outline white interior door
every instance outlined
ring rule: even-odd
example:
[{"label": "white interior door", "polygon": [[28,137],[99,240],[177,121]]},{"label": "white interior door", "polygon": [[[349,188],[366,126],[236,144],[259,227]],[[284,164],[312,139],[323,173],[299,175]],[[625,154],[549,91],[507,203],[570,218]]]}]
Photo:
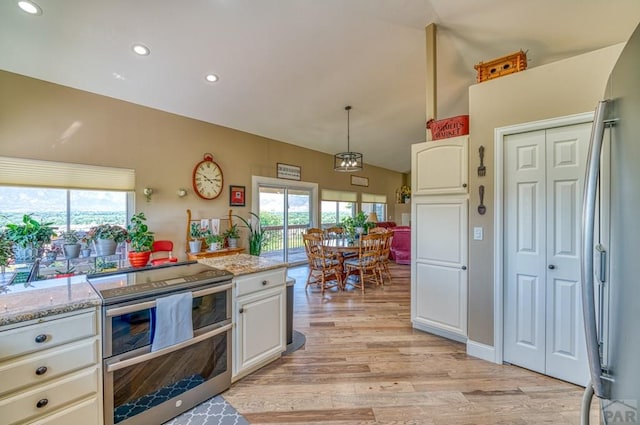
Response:
[{"label": "white interior door", "polygon": [[505,164],[505,293],[504,360],[539,372],[582,385],[588,382],[588,369],[582,323],[580,292],[580,236],[579,228],[586,154],[591,124],[578,125],[511,135],[505,138],[506,159]]}]

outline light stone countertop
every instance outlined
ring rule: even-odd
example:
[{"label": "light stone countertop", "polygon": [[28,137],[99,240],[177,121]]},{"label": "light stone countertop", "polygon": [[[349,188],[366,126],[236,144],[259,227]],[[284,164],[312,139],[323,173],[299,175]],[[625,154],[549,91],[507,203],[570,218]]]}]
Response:
[{"label": "light stone countertop", "polygon": [[19,283],[4,287],[4,292],[0,293],[0,326],[8,325],[41,318],[52,315],[60,314],[93,307],[101,305],[101,299],[86,280],[86,275],[44,280],[32,282],[28,284]]},{"label": "light stone countertop", "polygon": [[278,268],[287,267],[287,263],[275,260],[244,254],[233,255],[199,259],[198,262],[215,268],[225,269],[232,273],[236,276],[259,272]]}]

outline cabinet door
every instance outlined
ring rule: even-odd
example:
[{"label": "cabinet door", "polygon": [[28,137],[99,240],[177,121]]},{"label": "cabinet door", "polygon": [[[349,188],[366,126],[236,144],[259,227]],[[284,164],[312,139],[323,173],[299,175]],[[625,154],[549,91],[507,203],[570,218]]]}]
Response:
[{"label": "cabinet door", "polygon": [[467,199],[459,197],[418,197],[413,199],[415,204],[412,241],[415,260],[412,271],[412,321],[417,328],[429,331],[442,330],[441,335],[460,340],[466,338],[467,326]]},{"label": "cabinet door", "polygon": [[467,194],[468,135],[438,141],[421,143],[412,145],[412,195],[457,194]]},{"label": "cabinet door", "polygon": [[236,347],[236,360],[234,364],[234,375],[239,376],[255,367],[259,367],[269,361],[280,356],[286,348],[285,331],[286,324],[285,287],[271,289],[248,296],[237,298]]}]

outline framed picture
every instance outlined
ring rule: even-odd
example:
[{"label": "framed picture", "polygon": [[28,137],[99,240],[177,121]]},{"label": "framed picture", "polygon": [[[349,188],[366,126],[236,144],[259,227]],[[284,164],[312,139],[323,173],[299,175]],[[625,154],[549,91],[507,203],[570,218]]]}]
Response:
[{"label": "framed picture", "polygon": [[245,186],[240,186],[230,185],[229,189],[230,191],[230,206],[245,206]]},{"label": "framed picture", "polygon": [[351,175],[351,185],[362,186],[368,187],[369,185],[369,181],[368,177],[366,177]]},{"label": "framed picture", "polygon": [[289,164],[277,163],[277,178],[287,179],[292,180],[301,180],[301,167]]}]

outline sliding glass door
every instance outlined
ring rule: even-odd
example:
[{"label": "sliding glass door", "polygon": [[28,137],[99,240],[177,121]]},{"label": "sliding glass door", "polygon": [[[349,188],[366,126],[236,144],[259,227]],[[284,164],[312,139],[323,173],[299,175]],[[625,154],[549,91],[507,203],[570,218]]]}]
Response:
[{"label": "sliding glass door", "polygon": [[307,262],[301,235],[310,227],[314,227],[316,222],[315,213],[317,204],[314,185],[303,183],[289,183],[274,179],[270,179],[255,177],[254,182],[254,192],[258,194],[258,213],[261,218],[261,222],[266,233],[266,240],[262,252],[261,257],[272,258],[292,264]]}]

